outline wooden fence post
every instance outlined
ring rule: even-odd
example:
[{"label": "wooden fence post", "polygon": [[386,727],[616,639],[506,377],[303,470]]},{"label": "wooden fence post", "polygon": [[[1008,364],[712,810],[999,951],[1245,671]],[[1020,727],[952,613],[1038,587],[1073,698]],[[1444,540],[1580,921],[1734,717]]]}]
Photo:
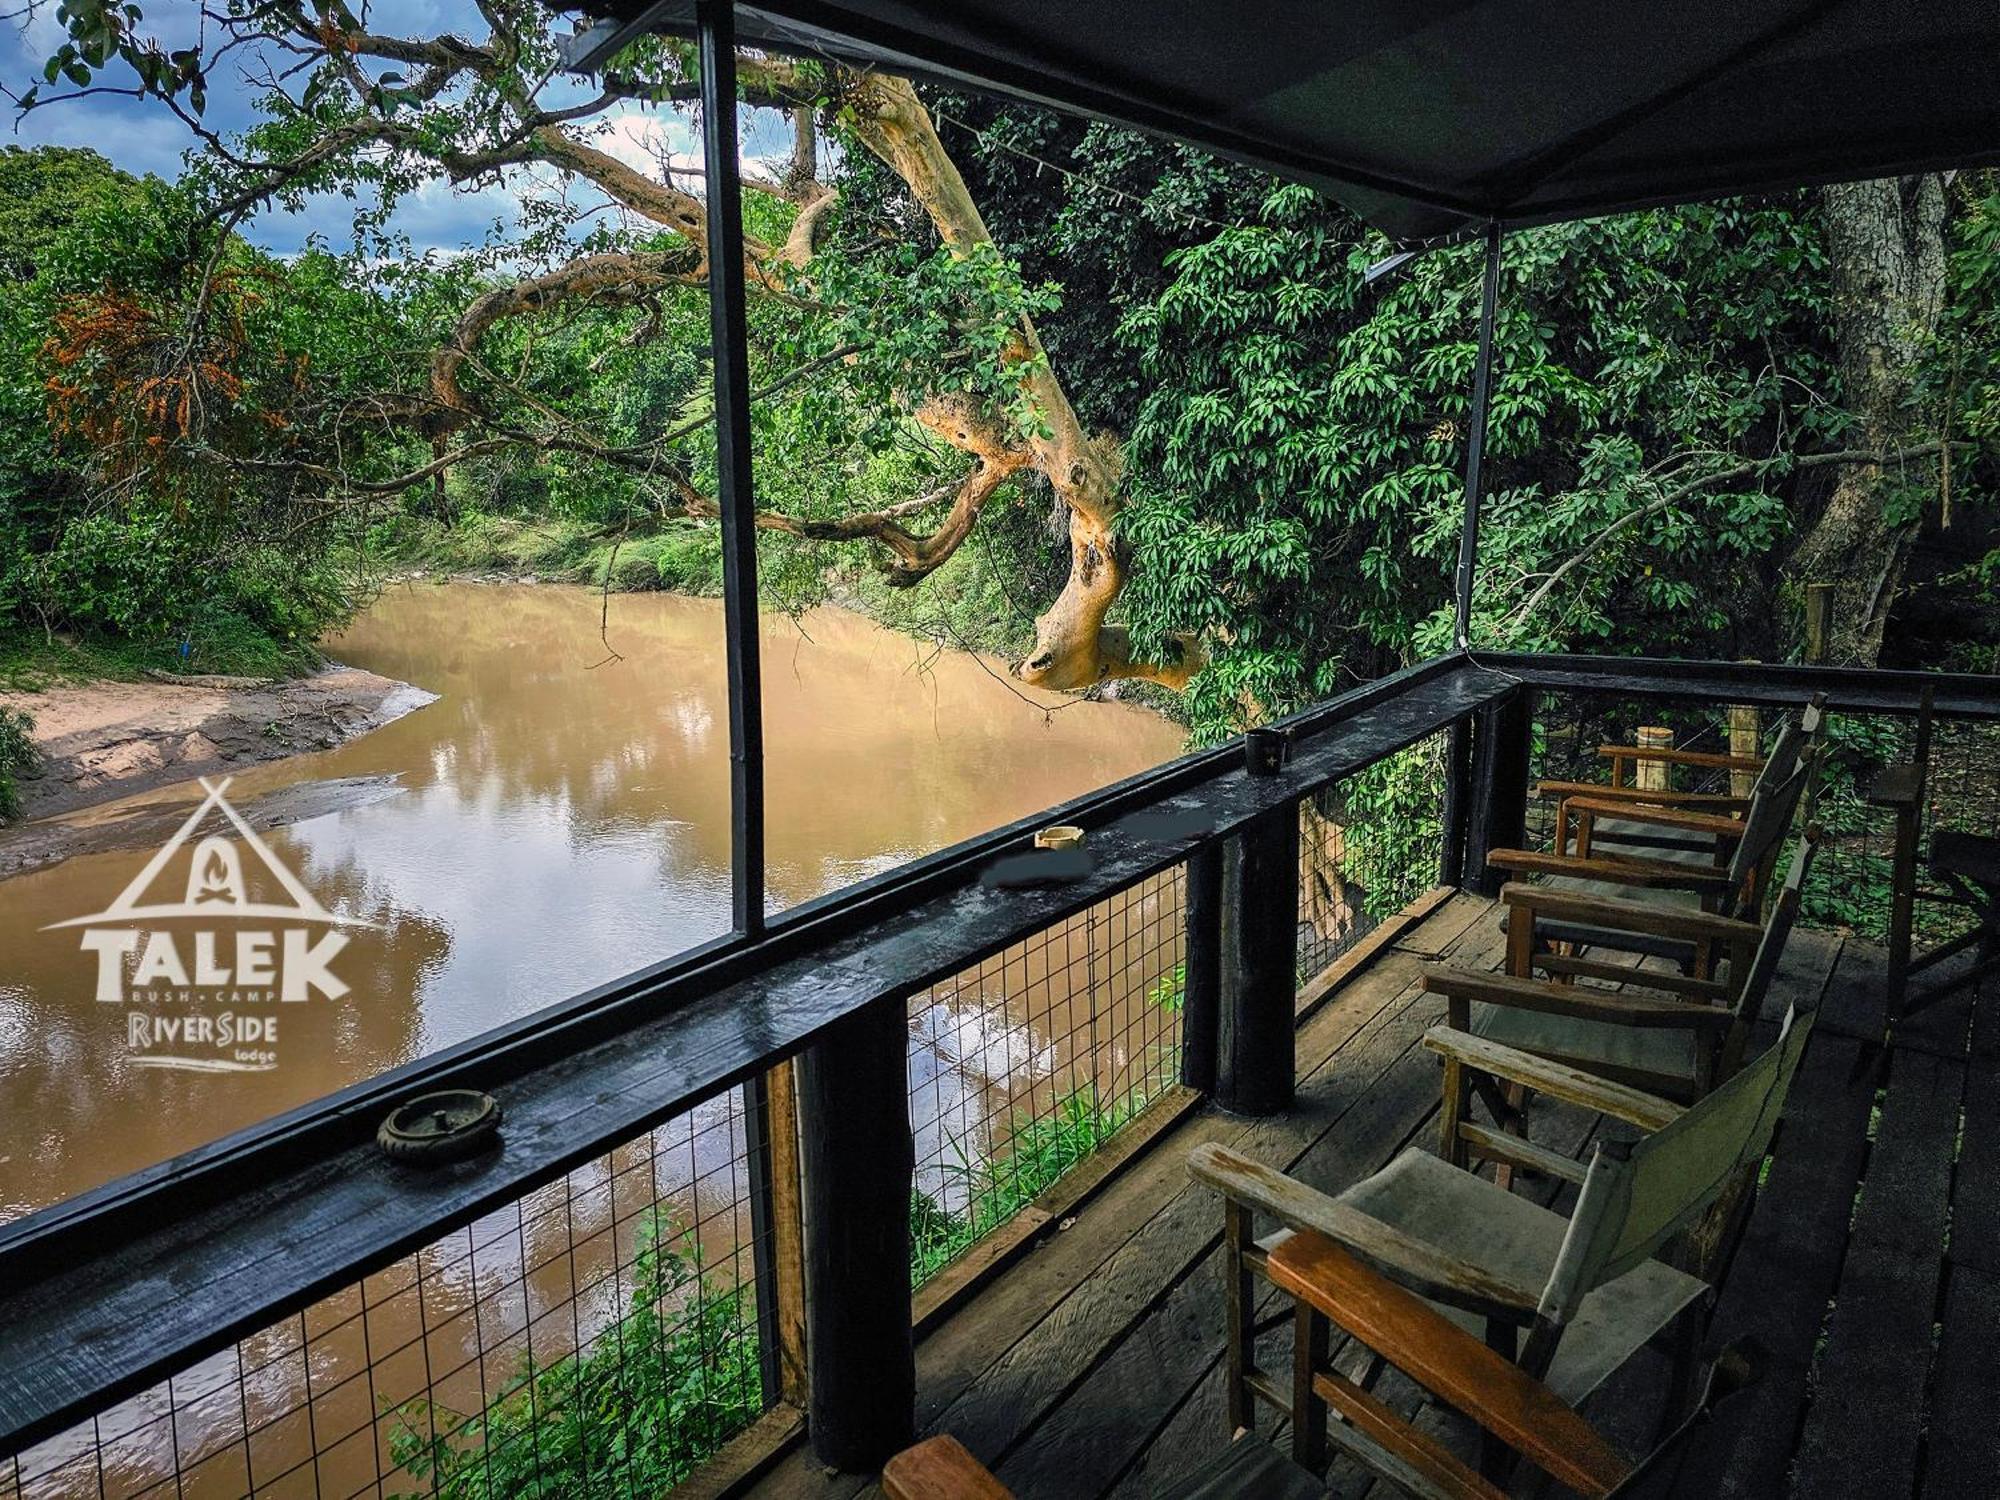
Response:
[{"label": "wooden fence post", "polygon": [[1460,886],[1465,878],[1469,819],[1471,803],[1472,745],[1471,721],[1467,716],[1455,720],[1448,731],[1442,813],[1442,842],[1438,883],[1445,886]]},{"label": "wooden fence post", "polygon": [[748,1151],[759,1342],[766,1405],[784,1402],[802,1409],[808,1400],[803,1225],[796,1088],[793,1062],[789,1059],[743,1085]]},{"label": "wooden fence post", "polygon": [[800,1057],[797,1075],[805,1198],[805,1257],[810,1390],[809,1427],[813,1450],[823,1464],[850,1472],[871,1471],[914,1440],[915,1369],[912,1318],[910,1207],[914,1176],[914,1143],[909,1119],[906,1006],[901,998],[876,1002],[834,1024]]},{"label": "wooden fence post", "polygon": [[1487,856],[1493,849],[1520,848],[1525,841],[1533,726],[1533,690],[1523,685],[1504,699],[1480,710],[1475,742],[1465,875],[1465,887],[1489,897],[1497,896],[1506,876],[1504,871],[1488,868]]},{"label": "wooden fence post", "polygon": [[1209,1094],[1216,1090],[1220,1001],[1220,955],[1223,897],[1224,844],[1216,842],[1204,845],[1188,858],[1186,867],[1184,959],[1183,963],[1181,1080],[1186,1086]]},{"label": "wooden fence post", "polygon": [[[1731,705],[1728,712],[1729,753],[1733,756],[1757,758],[1761,749],[1761,723],[1759,709],[1753,705]],[[1757,773],[1751,770],[1732,770],[1730,774],[1731,796],[1749,797],[1754,790]]]},{"label": "wooden fence post", "polygon": [[1263,1115],[1281,1112],[1290,1106],[1294,1090],[1299,894],[1299,811],[1293,803],[1260,816],[1224,846],[1221,861],[1218,1060],[1215,1096],[1221,1107],[1238,1114]]},{"label": "wooden fence post", "polygon": [[[1640,758],[1634,762],[1634,784],[1640,788],[1657,791],[1669,790],[1670,784],[1670,765],[1663,760]],[[1636,729],[1635,743],[1641,749],[1672,750],[1675,743],[1673,729],[1663,726],[1641,726]]]}]

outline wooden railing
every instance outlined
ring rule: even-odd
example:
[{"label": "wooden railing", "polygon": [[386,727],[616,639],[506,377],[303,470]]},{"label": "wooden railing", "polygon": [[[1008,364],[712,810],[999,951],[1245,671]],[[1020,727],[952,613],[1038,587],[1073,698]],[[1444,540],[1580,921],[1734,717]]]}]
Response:
[{"label": "wooden railing", "polygon": [[[1283,1111],[1292,1098],[1302,801],[1430,736],[1449,737],[1440,870],[1447,882],[1490,891],[1485,852],[1523,839],[1538,696],[1553,693],[1782,707],[1826,691],[1836,710],[1909,715],[1929,683],[1943,715],[2000,720],[2000,679],[1631,660],[1461,654],[1420,664],[1280,724],[1288,753],[1270,774],[1252,774],[1238,744],[1180,760],[781,915],[756,937],[721,940],[0,1230],[0,1454],[14,1454],[201,1360],[730,1092],[743,1088],[765,1402],[804,1401],[815,1449],[828,1464],[866,1468],[911,1438],[914,1384],[910,1263],[913,1150],[907,1078],[908,997],[1169,870],[1185,869],[1179,1023],[1183,1083],[1244,1114]],[[507,1118],[497,1150],[421,1178],[379,1156],[374,1130],[395,1103],[443,1087],[474,1087],[500,1098]],[[1049,885],[995,883],[991,871],[1051,822],[1086,828],[1087,867]]]}]

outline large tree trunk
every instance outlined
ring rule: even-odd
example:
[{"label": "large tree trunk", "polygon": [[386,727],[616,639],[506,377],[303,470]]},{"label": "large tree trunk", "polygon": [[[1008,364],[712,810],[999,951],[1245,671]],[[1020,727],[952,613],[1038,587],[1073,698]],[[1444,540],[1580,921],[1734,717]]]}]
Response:
[{"label": "large tree trunk", "polygon": [[[1939,176],[1928,175],[1827,187],[1822,195],[1834,296],[1834,327],[1846,407],[1857,420],[1846,446],[1886,452],[1896,448],[1915,424],[1908,403],[1918,363],[1936,327],[1944,296],[1944,187]],[[1786,567],[1786,580],[1796,596],[1812,581],[1833,584],[1827,655],[1835,663],[1874,666],[1915,530],[1913,522],[1892,517],[1886,505],[1894,490],[1922,472],[1871,465],[1844,465],[1832,494]]]}]

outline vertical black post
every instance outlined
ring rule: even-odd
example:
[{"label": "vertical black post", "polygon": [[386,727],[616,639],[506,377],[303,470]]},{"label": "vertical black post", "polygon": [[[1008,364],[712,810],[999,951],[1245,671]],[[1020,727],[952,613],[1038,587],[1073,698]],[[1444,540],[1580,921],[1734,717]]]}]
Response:
[{"label": "vertical black post", "polygon": [[1450,887],[1460,886],[1465,875],[1468,838],[1468,812],[1471,802],[1472,735],[1469,717],[1461,717],[1454,721],[1447,732],[1441,816],[1441,845],[1438,884]]},{"label": "vertical black post", "polygon": [[1260,816],[1223,847],[1219,955],[1219,1034],[1216,1100],[1224,1109],[1241,1114],[1266,1116],[1289,1108],[1294,1090],[1300,847],[1298,808],[1289,804]]},{"label": "vertical black post", "polygon": [[847,1472],[871,1470],[914,1440],[915,1374],[912,1323],[910,1212],[914,1170],[907,1078],[908,1033],[904,1002],[894,999],[873,1004],[836,1022],[799,1060],[798,1087],[802,1142],[811,1442],[819,1461]]},{"label": "vertical black post", "polygon": [[733,1],[696,0],[702,99],[713,376],[718,454],[718,502],[721,530],[731,749],[732,925],[739,934],[756,935],[764,921],[764,796],[756,545],[753,502]]},{"label": "vertical black post", "polygon": [[1220,983],[1220,952],[1223,896],[1223,843],[1206,844],[1191,856],[1186,865],[1184,953],[1182,996],[1182,1083],[1209,1094],[1216,1088]]},{"label": "vertical black post", "polygon": [[1497,896],[1506,872],[1487,867],[1487,854],[1494,849],[1522,847],[1525,837],[1534,696],[1531,688],[1522,685],[1502,700],[1480,711],[1475,739],[1468,844],[1464,873],[1470,888],[1488,897]]},{"label": "vertical black post", "polygon": [[[1497,221],[1488,224],[1474,379],[1468,426],[1463,518],[1455,585],[1454,649],[1468,651],[1478,547],[1484,455],[1491,400],[1496,315],[1501,263],[1501,232]],[[1443,844],[1439,883],[1449,886],[1459,885],[1465,873],[1466,822],[1470,801],[1470,726],[1462,719],[1451,728],[1443,812]]]},{"label": "vertical black post", "polygon": [[1501,231],[1496,221],[1487,227],[1486,254],[1471,407],[1469,416],[1464,509],[1456,580],[1455,645],[1460,651],[1468,648],[1481,503],[1484,451],[1490,411],[1496,314],[1501,262]]}]

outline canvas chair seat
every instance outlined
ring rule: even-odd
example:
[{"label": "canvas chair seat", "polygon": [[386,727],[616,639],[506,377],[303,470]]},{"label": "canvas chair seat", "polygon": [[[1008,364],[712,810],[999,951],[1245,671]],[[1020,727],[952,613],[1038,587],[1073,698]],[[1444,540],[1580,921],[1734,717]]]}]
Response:
[{"label": "canvas chair seat", "polygon": [[1476,1001],[1471,1008],[1471,1031],[1484,1039],[1572,1065],[1601,1076],[1618,1078],[1678,1098],[1689,1098],[1700,1085],[1700,1055],[1696,1030],[1684,1027],[1640,1027],[1590,1020]]},{"label": "canvas chair seat", "polygon": [[[1617,836],[1646,833],[1647,825],[1624,819],[1600,817],[1595,820],[1594,846],[1603,846],[1600,852],[1635,855],[1654,860],[1686,865],[1696,870],[1716,868],[1712,841],[1703,847],[1624,847]],[[1554,890],[1639,902],[1663,908],[1700,909],[1701,898],[1698,892],[1655,887],[1644,887],[1565,876],[1550,876],[1539,882]],[[1684,967],[1693,961],[1695,945],[1672,938],[1633,934],[1617,934],[1614,946],[1622,951],[1666,959]],[[1569,943],[1587,947],[1611,937],[1603,930],[1581,924],[1544,919],[1538,925],[1538,931],[1546,941]],[[1506,931],[1507,916],[1502,919],[1502,931]]]},{"label": "canvas chair seat", "polygon": [[[1566,1217],[1449,1164],[1422,1147],[1411,1146],[1380,1171],[1338,1195],[1337,1200],[1453,1255],[1524,1286],[1539,1286],[1548,1280],[1570,1222]],[[1575,1406],[1683,1311],[1708,1294],[1706,1283],[1654,1259],[1588,1293],[1577,1316],[1568,1323],[1544,1383],[1566,1402]],[[1481,1338],[1486,1330],[1483,1317],[1436,1302],[1443,1314]],[[1259,1242],[1268,1251],[1290,1236],[1282,1230]]]},{"label": "canvas chair seat", "polygon": [[[1570,1219],[1446,1162],[1422,1147],[1407,1147],[1385,1170],[1348,1190],[1339,1200],[1446,1250],[1529,1286],[1548,1280],[1570,1226]],[[1566,1328],[1544,1382],[1570,1405],[1578,1404],[1681,1312],[1710,1294],[1706,1282],[1650,1259],[1633,1270],[1592,1290]],[[1484,1319],[1447,1308],[1442,1310],[1473,1332],[1483,1334]]]}]

